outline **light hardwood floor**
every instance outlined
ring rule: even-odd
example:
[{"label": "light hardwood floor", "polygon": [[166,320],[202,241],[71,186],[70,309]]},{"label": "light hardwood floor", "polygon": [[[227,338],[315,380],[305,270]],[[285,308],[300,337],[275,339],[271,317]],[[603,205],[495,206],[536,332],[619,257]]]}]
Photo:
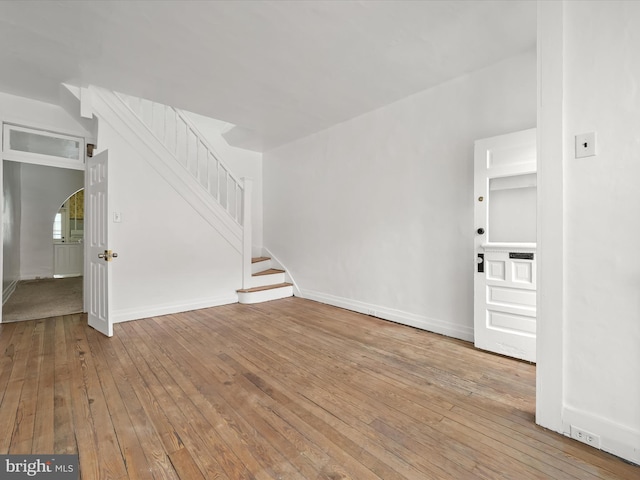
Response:
[{"label": "light hardwood floor", "polygon": [[88,327],[82,315],[0,325],[0,453],[79,453],[82,480],[130,479],[385,479],[631,479],[640,478],[640,469],[619,459],[543,429],[534,425],[535,366],[478,351],[467,343],[298,298],[292,298],[256,305],[233,305],[115,325],[111,340]]}]

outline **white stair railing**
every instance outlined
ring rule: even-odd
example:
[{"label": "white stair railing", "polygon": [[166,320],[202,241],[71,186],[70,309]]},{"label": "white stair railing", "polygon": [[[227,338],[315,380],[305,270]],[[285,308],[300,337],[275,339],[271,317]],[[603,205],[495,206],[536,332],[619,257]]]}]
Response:
[{"label": "white stair railing", "polygon": [[243,182],[234,176],[229,169],[219,158],[212,147],[191,121],[178,109],[144,99],[116,93],[117,97],[132,111],[175,159],[180,164],[191,174],[228,213],[235,222],[242,226],[245,222],[243,216],[245,199]]},{"label": "white stair railing", "polygon": [[252,184],[250,179],[239,180],[220,159],[212,147],[184,113],[175,108],[143,99],[114,92],[119,101],[135,115],[149,132],[154,136],[165,149],[217,202],[242,229],[242,287],[248,289],[251,277],[251,252],[252,248],[251,209]]}]

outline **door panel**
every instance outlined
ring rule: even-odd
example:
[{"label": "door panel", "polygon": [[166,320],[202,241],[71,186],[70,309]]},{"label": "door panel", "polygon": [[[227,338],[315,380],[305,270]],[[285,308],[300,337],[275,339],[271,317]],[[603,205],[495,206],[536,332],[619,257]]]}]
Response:
[{"label": "door panel", "polygon": [[474,334],[476,347],[498,353],[535,362],[536,303],[536,133],[533,129],[477,141],[475,147],[474,215],[476,232],[474,246],[477,263],[474,276]]},{"label": "door panel", "polygon": [[89,285],[87,301],[88,305],[88,324],[108,337],[113,335],[113,326],[111,321],[109,308],[110,302],[109,294],[110,286],[110,262],[105,261],[104,254],[108,249],[108,152],[105,151],[87,159],[86,174],[85,209],[88,213],[87,220],[89,224],[85,231],[86,233],[88,276]]}]

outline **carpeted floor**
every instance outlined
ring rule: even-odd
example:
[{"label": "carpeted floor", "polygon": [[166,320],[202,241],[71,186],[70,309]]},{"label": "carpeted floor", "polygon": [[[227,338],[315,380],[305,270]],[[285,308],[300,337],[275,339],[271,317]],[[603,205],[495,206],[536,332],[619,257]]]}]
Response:
[{"label": "carpeted floor", "polygon": [[2,312],[2,322],[8,322],[39,319],[62,315],[83,312],[83,277],[72,277],[74,278],[50,279],[20,281],[17,285],[16,289],[4,306]]}]

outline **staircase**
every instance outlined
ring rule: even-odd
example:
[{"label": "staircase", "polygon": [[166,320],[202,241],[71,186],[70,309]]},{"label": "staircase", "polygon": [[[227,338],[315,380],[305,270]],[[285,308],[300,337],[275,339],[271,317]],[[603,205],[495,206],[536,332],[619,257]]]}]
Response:
[{"label": "staircase", "polygon": [[251,261],[251,287],[237,290],[240,304],[251,304],[289,297],[293,295],[293,284],[285,281],[286,274],[284,270],[272,267],[272,260],[268,257],[254,257]]},{"label": "staircase", "polygon": [[286,271],[274,267],[272,259],[267,257],[251,258],[251,180],[236,178],[192,122],[183,112],[168,106],[126,95],[95,89],[93,94],[94,104],[98,103],[102,119],[107,119],[112,125],[122,123],[130,127],[127,136],[135,133],[148,147],[154,151],[158,161],[153,167],[184,196],[199,213],[227,239],[242,256],[242,288],[237,291],[239,303],[250,304],[293,296],[293,284],[286,282]]},{"label": "staircase", "polygon": [[175,161],[203,188],[218,205],[224,209],[232,220],[241,225],[246,224],[242,214],[244,182],[235,176],[220,158],[213,148],[188,117],[180,110],[171,107],[135,97],[117,93],[116,97],[123,103],[172,156]]}]

